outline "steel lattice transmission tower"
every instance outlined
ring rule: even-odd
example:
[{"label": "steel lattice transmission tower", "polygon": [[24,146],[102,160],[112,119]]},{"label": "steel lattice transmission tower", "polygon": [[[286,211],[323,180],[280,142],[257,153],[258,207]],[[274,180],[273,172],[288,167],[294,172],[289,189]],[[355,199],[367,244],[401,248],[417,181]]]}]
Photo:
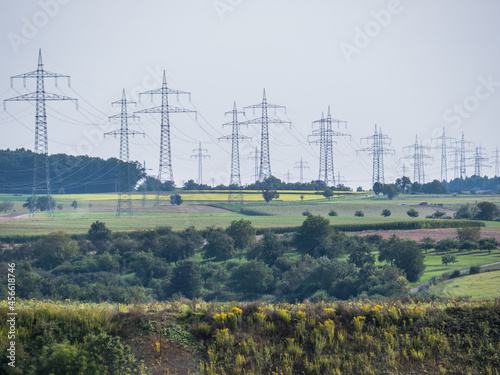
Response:
[{"label": "steel lattice transmission tower", "polygon": [[200,141],[199,146],[197,149],[193,149],[193,152],[197,152],[195,153],[197,154],[191,155],[191,158],[195,158],[198,159],[198,184],[201,185],[203,184],[203,172],[202,174],[203,169],[203,165],[202,161],[206,158],[210,158],[210,155],[206,154],[203,153],[208,153],[208,149],[202,149],[201,147],[201,143]]},{"label": "steel lattice transmission tower", "polygon": [[51,72],[44,70],[42,59],[41,48],[38,55],[38,61],[37,70],[11,77],[11,87],[13,87],[13,80],[22,78],[24,86],[26,88],[26,79],[36,79],[36,91],[8,99],[4,100],[4,110],[6,110],[6,101],[34,101],[36,109],[35,123],[34,165],[32,194],[30,202],[30,216],[35,216],[35,206],[37,199],[37,195],[45,189],[48,207],[46,207],[50,217],[53,217],[54,208],[51,201],[50,169],[48,151],[47,119],[46,110],[46,101],[67,100],[75,101],[78,109],[77,99],[52,93],[45,91],[45,78],[54,78],[56,87],[58,78],[66,78],[68,82],[68,87],[70,84],[70,78],[69,76]]},{"label": "steel lattice transmission tower", "polygon": [[254,169],[254,182],[256,183],[258,182],[259,170],[259,156],[258,147],[256,146],[254,151],[251,152],[251,156],[247,158],[250,159],[254,160],[255,164]]},{"label": "steel lattice transmission tower", "polygon": [[252,138],[245,136],[239,134],[239,128],[241,124],[238,120],[238,114],[243,114],[243,112],[237,110],[236,102],[234,102],[232,111],[225,112],[225,115],[232,115],[232,121],[227,123],[223,124],[223,126],[231,126],[232,130],[231,134],[226,136],[220,137],[218,141],[222,140],[231,141],[231,164],[230,185],[241,187],[240,163],[239,146],[240,141]]},{"label": "steel lattice transmission tower", "polygon": [[460,175],[458,176],[462,179],[467,176],[466,169],[468,165],[466,163],[467,159],[466,154],[472,152],[468,147],[474,143],[472,142],[466,141],[464,137],[464,133],[462,131],[462,136],[460,141],[452,142],[454,143],[455,157],[455,170],[459,169],[458,170]]},{"label": "steel lattice transmission tower", "polygon": [[385,154],[391,154],[395,151],[391,147],[390,138],[386,135],[382,133],[382,129],[377,130],[377,125],[375,125],[374,135],[372,136],[362,138],[361,141],[364,139],[367,140],[371,140],[371,144],[369,147],[358,150],[358,152],[367,152],[373,155],[373,165],[372,184],[375,184],[375,182],[384,183],[384,163],[383,159]]},{"label": "steel lattice transmission tower", "polygon": [[480,146],[476,147],[475,148],[475,153],[473,157],[468,159],[474,161],[474,175],[480,177],[481,177],[482,172],[482,168],[488,168],[491,166],[485,163],[485,162],[489,160],[489,158],[485,156],[483,152],[484,148]]},{"label": "steel lattice transmission tower", "polygon": [[269,117],[269,109],[274,109],[275,115],[277,109],[287,110],[284,106],[267,103],[266,93],[264,88],[263,93],[263,99],[261,103],[245,107],[244,110],[251,109],[255,112],[256,108],[261,111],[261,117],[245,121],[240,123],[241,125],[256,124],[261,124],[261,147],[259,176],[259,180],[262,181],[266,178],[271,176],[270,150],[269,141],[269,124],[275,124],[290,123],[290,121],[283,120],[276,118]]},{"label": "steel lattice transmission tower", "polygon": [[319,180],[322,180],[327,185],[336,185],[335,179],[334,168],[333,144],[335,144],[334,137],[343,136],[351,136],[349,134],[334,130],[333,125],[340,126],[340,123],[347,127],[347,121],[332,119],[330,106],[329,105],[327,117],[325,120],[323,113],[320,120],[313,121],[312,126],[318,125],[319,128],[312,133],[309,137],[313,137],[317,138],[309,143],[320,144],[319,176]]},{"label": "steel lattice transmission tower", "polygon": [[499,177],[500,176],[499,169],[500,166],[499,151],[497,146],[496,149],[494,152],[494,156],[495,160],[494,159],[495,167],[495,177]]},{"label": "steel lattice transmission tower", "polygon": [[303,170],[306,169],[310,169],[309,166],[307,166],[308,163],[303,161],[302,156],[300,160],[301,161],[294,163],[297,165],[293,168],[295,169],[299,169],[300,171],[300,183],[303,183]]},{"label": "steel lattice transmission tower", "polygon": [[421,184],[425,184],[425,165],[430,165],[424,161],[427,159],[432,159],[432,157],[425,153],[430,150],[430,147],[424,146],[418,140],[418,136],[415,137],[415,144],[404,147],[403,150],[407,149],[413,152],[413,154],[405,158],[409,159],[413,159],[414,175],[414,182],[417,182]]},{"label": "steel lattice transmission tower", "polygon": [[448,149],[448,145],[452,146],[451,145],[452,142],[456,142],[456,139],[451,137],[447,137],[445,133],[445,129],[443,126],[443,132],[441,136],[439,137],[433,138],[433,140],[439,140],[441,141],[441,145],[434,148],[440,148],[441,150],[441,182],[446,181],[447,181],[447,174],[448,168],[447,161]]},{"label": "steel lattice transmission tower", "polygon": [[[236,102],[234,102],[232,111],[225,112],[225,115],[232,115],[232,121],[228,123],[223,124],[223,126],[231,126],[232,130],[231,134],[226,136],[220,137],[219,140],[231,141],[231,167],[228,200],[229,203],[236,201],[243,202],[243,194],[241,186],[239,143],[242,141],[251,138],[239,134],[240,123],[238,121],[238,114],[242,114],[244,113],[237,110]],[[236,193],[234,187],[238,188]]]},{"label": "steel lattice transmission tower", "polygon": [[[138,131],[129,130],[128,123],[128,119],[137,120],[139,117],[135,115],[128,115],[127,106],[132,104],[136,106],[136,102],[126,100],[125,88],[122,93],[122,99],[117,101],[112,102],[112,106],[119,105],[120,107],[120,113],[109,117],[109,120],[120,120],[120,129],[105,133],[104,136],[120,137],[120,145],[119,158],[120,160],[118,174],[118,184],[117,182],[118,198],[116,216],[120,216],[123,212],[131,216],[133,215],[131,189],[129,156],[130,158],[129,147],[129,135],[144,135],[144,133],[136,132]],[[126,186],[123,186],[124,179],[126,182]]]},{"label": "steel lattice transmission tower", "polygon": [[[176,94],[178,99],[181,94],[187,95],[191,98],[189,92],[182,91],[168,88],[165,71],[163,73],[163,80],[161,88],[147,91],[139,94],[140,99],[144,95],[150,95],[152,100],[155,95],[161,95],[161,105],[138,111],[135,113],[160,113],[161,117],[160,152],[158,178],[160,184],[164,182],[171,182],[172,189],[174,185],[171,150],[171,141],[170,136],[171,132],[170,125],[170,114],[175,113],[196,113],[196,111],[186,109],[169,105],[169,95]],[[165,199],[168,194],[164,194],[158,185],[155,202],[155,206],[160,205],[160,200]]]}]

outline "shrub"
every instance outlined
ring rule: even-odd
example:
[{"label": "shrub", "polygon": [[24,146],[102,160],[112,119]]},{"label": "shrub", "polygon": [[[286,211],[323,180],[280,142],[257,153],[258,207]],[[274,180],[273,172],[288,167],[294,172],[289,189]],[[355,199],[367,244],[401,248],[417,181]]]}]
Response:
[{"label": "shrub", "polygon": [[458,270],[453,271],[450,275],[450,279],[456,278],[461,276],[462,275],[460,271]]},{"label": "shrub", "polygon": [[472,266],[471,268],[470,266],[469,273],[470,275],[477,274],[481,273],[480,272],[480,267],[478,266]]},{"label": "shrub", "polygon": [[391,216],[391,211],[388,209],[384,209],[381,214],[381,216],[387,217]]},{"label": "shrub", "polygon": [[302,212],[302,216],[307,216],[311,215],[310,211],[306,210],[307,211]]},{"label": "shrub", "polygon": [[355,211],[354,216],[359,217],[364,217],[364,212],[360,210],[356,210],[358,211]]},{"label": "shrub", "polygon": [[435,211],[432,215],[426,216],[426,218],[435,219],[442,218],[446,213],[442,211],[436,210],[438,211]]},{"label": "shrub", "polygon": [[413,209],[408,210],[407,213],[408,216],[411,217],[415,218],[419,216],[419,212],[416,210],[412,208]]},{"label": "shrub", "polygon": [[334,210],[329,210],[331,211],[327,214],[330,216],[338,216],[338,213]]}]

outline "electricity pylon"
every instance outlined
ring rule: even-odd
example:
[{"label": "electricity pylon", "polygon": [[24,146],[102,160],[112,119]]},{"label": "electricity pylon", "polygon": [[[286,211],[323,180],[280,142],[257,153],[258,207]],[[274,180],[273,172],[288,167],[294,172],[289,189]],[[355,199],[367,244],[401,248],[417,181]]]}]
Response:
[{"label": "electricity pylon", "polygon": [[443,126],[443,132],[441,136],[440,137],[432,138],[434,140],[441,141],[441,145],[434,147],[437,149],[441,149],[441,182],[446,181],[447,181],[447,173],[448,169],[447,162],[448,148],[448,144],[451,148],[452,142],[456,141],[456,139],[451,137],[447,137],[445,134],[445,129]]},{"label": "electricity pylon", "polygon": [[499,169],[500,164],[499,153],[498,147],[496,147],[496,149],[494,152],[495,173],[495,177],[499,177],[500,176]]},{"label": "electricity pylon", "polygon": [[[118,197],[116,216],[120,216],[123,212],[131,216],[133,215],[130,174],[129,153],[129,135],[144,135],[144,133],[138,132],[133,130],[129,130],[128,125],[128,119],[136,120],[140,118],[135,115],[128,115],[127,106],[131,104],[136,105],[136,102],[126,100],[125,88],[122,93],[122,99],[117,101],[112,102],[112,106],[119,105],[121,109],[120,113],[109,117],[109,120],[120,120],[120,129],[105,133],[104,136],[120,137],[120,143],[118,179],[117,187]],[[123,185],[124,178],[127,183],[125,188]]]},{"label": "electricity pylon", "polygon": [[338,171],[337,178],[337,186],[338,186],[344,183],[347,183],[347,181],[346,181],[344,176],[341,176],[340,171]]},{"label": "electricity pylon", "polygon": [[297,165],[293,168],[295,169],[299,169],[300,171],[300,183],[303,183],[303,170],[306,169],[310,169],[308,165],[307,167],[308,162],[303,162],[302,156],[300,160],[301,161],[294,163]]},{"label": "electricity pylon", "polygon": [[147,177],[148,179],[147,172],[149,170],[153,170],[150,168],[146,168],[146,162],[144,159],[143,164],[144,173],[146,174],[146,175],[143,186],[143,194],[142,203],[142,207],[146,207],[147,205]]},{"label": "electricity pylon", "polygon": [[240,123],[241,125],[256,124],[261,124],[261,150],[260,159],[259,180],[262,181],[266,178],[271,176],[270,150],[269,141],[269,124],[275,124],[290,123],[290,121],[283,120],[276,118],[269,117],[268,110],[270,109],[274,109],[275,115],[277,109],[287,110],[284,106],[267,103],[266,93],[264,88],[263,93],[263,99],[261,103],[245,107],[244,110],[248,109],[252,109],[254,113],[257,108],[261,111],[261,117],[245,121]]},{"label": "electricity pylon", "polygon": [[258,147],[256,146],[254,151],[251,152],[251,156],[247,158],[250,159],[254,160],[255,164],[254,169],[254,182],[256,183],[258,182],[259,170],[259,156]]},{"label": "electricity pylon", "polygon": [[[49,214],[49,218],[54,216],[54,207],[52,207],[52,203],[50,177],[50,169],[48,151],[47,118],[46,111],[46,101],[67,100],[74,101],[78,109],[77,99],[52,93],[45,91],[45,78],[54,78],[56,88],[58,78],[66,78],[68,81],[68,86],[70,86],[70,78],[69,76],[51,72],[44,70],[42,59],[41,49],[39,49],[37,70],[11,77],[11,87],[13,87],[13,80],[22,78],[24,86],[26,88],[26,79],[36,79],[36,91],[4,100],[4,110],[6,110],[6,101],[34,101],[36,109],[35,122],[34,169],[32,194],[29,207],[29,214],[32,218],[35,214],[35,207],[38,193],[44,190],[42,186],[45,182],[45,188],[47,199],[47,207],[45,207]],[[41,176],[45,171],[45,179]]]},{"label": "electricity pylon", "polygon": [[374,135],[372,136],[361,138],[361,142],[363,139],[367,140],[372,140],[371,145],[367,147],[356,151],[359,152],[366,152],[373,155],[373,164],[372,185],[377,182],[384,184],[384,165],[383,158],[385,154],[391,154],[395,151],[390,147],[391,145],[390,138],[386,135],[382,133],[382,129],[377,130],[377,125],[375,125]]},{"label": "electricity pylon", "polygon": [[232,111],[225,112],[225,115],[232,115],[232,121],[228,123],[223,124],[223,126],[232,126],[232,134],[225,136],[219,138],[219,142],[221,140],[231,141],[231,166],[230,185],[234,185],[241,186],[240,164],[239,147],[239,142],[246,139],[250,139],[250,137],[244,136],[239,134],[239,130],[240,124],[238,121],[238,114],[243,114],[243,112],[237,110],[236,102],[234,102]]},{"label": "electricity pylon", "polygon": [[466,154],[474,151],[467,147],[474,144],[473,142],[465,141],[464,134],[462,131],[462,136],[460,141],[453,142],[454,146],[455,154],[455,169],[459,168],[459,177],[462,179],[467,176],[466,169],[468,165],[466,163],[467,159]]},{"label": "electricity pylon", "polygon": [[290,172],[290,170],[288,169],[286,174],[284,175],[286,179],[288,184],[289,184],[291,179],[292,175]]},{"label": "electricity pylon", "polygon": [[482,173],[482,168],[489,168],[490,166],[491,165],[484,163],[489,160],[489,158],[485,156],[484,151],[483,153],[484,148],[479,145],[478,147],[475,147],[475,153],[473,157],[468,158],[468,160],[473,160],[474,162],[474,175],[478,177],[481,177]]},{"label": "electricity pylon", "polygon": [[[232,121],[228,123],[223,124],[223,126],[231,126],[232,130],[231,134],[226,136],[220,137],[219,140],[231,141],[231,169],[228,200],[229,202],[236,201],[243,202],[243,195],[241,187],[240,161],[239,148],[239,143],[246,139],[250,139],[250,137],[244,136],[239,134],[240,123],[238,121],[238,114],[243,114],[243,112],[237,111],[236,102],[234,102],[232,111],[225,112],[225,115],[232,115]],[[234,187],[238,187],[236,193]]]},{"label": "electricity pylon", "polygon": [[203,159],[208,158],[210,158],[210,155],[204,153],[209,151],[206,149],[202,149],[201,146],[201,141],[198,148],[196,149],[192,149],[194,150],[192,151],[197,153],[193,155],[191,155],[191,158],[195,158],[198,159],[198,184],[201,185],[203,184]]},{"label": "electricity pylon", "polygon": [[417,182],[421,184],[425,184],[425,165],[430,165],[424,161],[427,159],[432,159],[432,157],[425,153],[431,149],[427,146],[423,146],[421,142],[418,141],[418,136],[416,136],[414,145],[405,146],[402,150],[408,150],[413,152],[412,154],[404,158],[409,159],[413,159],[414,175],[414,182]]},{"label": "electricity pylon", "polygon": [[319,128],[312,133],[309,137],[317,138],[309,143],[320,144],[319,180],[323,181],[327,186],[336,184],[334,170],[333,144],[337,144],[332,138],[340,136],[350,136],[350,134],[340,132],[333,129],[333,124],[347,126],[347,122],[342,120],[332,119],[330,106],[329,105],[327,117],[325,120],[323,113],[320,120],[312,121],[313,128],[316,124]]},{"label": "electricity pylon", "polygon": [[[150,95],[152,100],[155,95],[161,95],[161,105],[134,112],[137,113],[160,113],[161,117],[160,152],[158,178],[160,185],[165,182],[170,182],[173,190],[174,184],[171,150],[170,129],[170,114],[177,113],[196,113],[196,111],[186,109],[169,105],[168,95],[176,94],[178,99],[180,95],[184,94],[189,96],[189,100],[191,94],[187,92],[168,88],[167,84],[165,70],[163,73],[163,80],[161,88],[147,91],[139,94],[140,100],[143,95]],[[156,193],[155,206],[160,205],[160,200],[166,200],[169,192],[162,192],[159,185]]]}]

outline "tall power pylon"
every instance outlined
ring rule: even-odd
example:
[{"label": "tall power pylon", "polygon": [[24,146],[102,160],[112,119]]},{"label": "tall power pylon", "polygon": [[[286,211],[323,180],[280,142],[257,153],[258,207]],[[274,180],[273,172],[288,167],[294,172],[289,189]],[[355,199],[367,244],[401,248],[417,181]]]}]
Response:
[{"label": "tall power pylon", "polygon": [[455,156],[455,168],[459,167],[460,178],[464,179],[467,175],[466,169],[468,165],[466,163],[467,159],[466,154],[474,151],[469,148],[474,143],[472,142],[466,141],[464,137],[464,133],[462,131],[462,136],[460,141],[455,141],[454,146],[456,151]]},{"label": "tall power pylon", "polygon": [[344,176],[341,176],[340,171],[338,171],[337,176],[337,185],[340,185],[347,182],[348,181],[346,181]]},{"label": "tall power pylon", "polygon": [[310,169],[308,165],[307,167],[308,162],[303,162],[302,156],[300,160],[301,161],[294,163],[297,165],[293,168],[295,169],[299,169],[300,173],[300,183],[303,183],[303,170],[306,169]]},{"label": "tall power pylon", "polygon": [[238,111],[236,105],[235,101],[233,105],[233,110],[225,113],[225,115],[232,115],[232,121],[228,123],[223,124],[223,126],[232,126],[232,133],[226,136],[220,137],[219,140],[231,141],[231,166],[230,185],[241,186],[240,164],[239,145],[240,142],[246,139],[250,139],[250,137],[244,136],[239,134],[239,130],[240,124],[238,121],[238,114],[243,114],[243,112]]},{"label": "tall power pylon", "polygon": [[[132,216],[133,214],[131,190],[132,188],[130,179],[129,148],[129,135],[135,136],[140,134],[144,136],[144,133],[136,132],[138,131],[129,130],[128,125],[128,119],[137,120],[139,117],[135,115],[128,115],[127,106],[131,104],[136,105],[136,102],[126,100],[125,88],[122,92],[122,99],[117,101],[112,102],[112,106],[119,105],[121,109],[120,113],[109,117],[109,120],[120,120],[120,129],[105,133],[104,136],[120,137],[120,146],[119,157],[120,161],[119,165],[117,189],[118,195],[118,199],[116,212],[116,216],[119,216],[124,213]],[[126,186],[123,186],[123,180],[126,180]]]},{"label": "tall power pylon", "polygon": [[247,158],[254,160],[255,165],[254,168],[254,182],[256,183],[258,182],[259,172],[259,156],[258,147],[256,146],[254,151],[251,152],[251,156]]},{"label": "tall power pylon", "polygon": [[290,123],[290,121],[283,120],[276,118],[269,117],[268,109],[274,109],[275,113],[277,109],[286,110],[284,106],[267,103],[266,93],[264,88],[263,93],[263,99],[261,103],[245,107],[244,110],[251,109],[255,112],[256,108],[261,111],[261,117],[241,122],[242,125],[255,124],[261,124],[261,141],[259,179],[261,182],[266,178],[271,176],[270,148],[269,143],[269,123],[273,124]]},{"label": "tall power pylon", "polygon": [[292,175],[290,172],[290,170],[288,169],[286,174],[284,175],[287,181],[287,183],[291,183],[290,182]]},{"label": "tall power pylon", "polygon": [[67,78],[69,87],[70,83],[70,76],[45,71],[42,60],[41,48],[38,55],[38,61],[37,70],[11,77],[11,87],[13,87],[13,80],[22,78],[24,86],[26,88],[26,79],[36,79],[36,91],[8,99],[4,100],[4,109],[5,111],[7,101],[34,101],[36,109],[35,122],[34,168],[32,193],[29,210],[32,217],[35,216],[37,195],[45,189],[48,206],[44,208],[48,211],[50,217],[53,217],[54,209],[52,205],[50,177],[50,169],[48,151],[47,118],[46,111],[46,101],[67,100],[75,101],[78,109],[77,99],[48,92],[45,89],[45,78],[53,78],[57,88],[57,78]]},{"label": "tall power pylon", "polygon": [[375,125],[374,135],[372,136],[362,138],[361,141],[364,139],[367,140],[371,140],[371,144],[369,147],[358,150],[358,152],[367,152],[373,155],[373,161],[372,184],[376,182],[383,183],[385,182],[384,177],[384,155],[391,154],[395,151],[391,147],[390,138],[386,135],[382,133],[382,129],[377,130],[377,125]]},{"label": "tall power pylon", "polygon": [[147,205],[147,172],[148,170],[152,170],[151,168],[147,168],[146,166],[146,162],[144,159],[143,164],[143,168],[144,172],[146,175],[143,186],[143,190],[142,207],[146,207]]},{"label": "tall power pylon", "polygon": [[[231,165],[230,182],[229,184],[230,188],[228,196],[228,202],[238,201],[242,204],[243,200],[243,193],[241,187],[240,161],[239,146],[240,142],[246,139],[250,139],[250,137],[244,136],[239,134],[240,123],[238,121],[238,114],[243,114],[243,112],[237,111],[236,102],[234,102],[232,111],[225,112],[225,115],[232,115],[232,121],[228,123],[223,124],[223,126],[231,126],[232,130],[231,134],[226,136],[220,137],[219,140],[231,141]],[[236,192],[233,187],[237,186]]]},{"label": "tall power pylon", "polygon": [[[162,87],[144,92],[139,95],[140,99],[144,95],[150,95],[152,100],[155,95],[161,95],[161,105],[138,111],[136,113],[161,113],[161,117],[160,152],[158,178],[160,184],[164,182],[171,182],[172,190],[174,185],[174,181],[172,163],[170,132],[171,134],[170,124],[170,114],[177,113],[196,113],[196,111],[186,109],[169,105],[169,95],[174,94],[178,97],[183,94],[188,95],[190,100],[190,93],[183,91],[168,88],[167,84],[165,70],[163,73],[163,78]],[[160,201],[166,198],[168,191],[165,195],[158,185],[155,202],[155,206],[160,205]]]},{"label": "tall power pylon", "polygon": [[334,162],[333,144],[335,144],[334,137],[345,136],[350,136],[350,134],[339,132],[341,131],[334,130],[333,125],[335,124],[338,126],[342,124],[347,127],[347,122],[342,120],[332,119],[330,106],[329,105],[327,117],[325,120],[323,113],[320,120],[313,121],[313,127],[317,125],[319,127],[309,137],[317,138],[309,142],[311,143],[320,144],[319,176],[319,180],[322,180],[327,185],[335,185]]},{"label": "tall power pylon", "polygon": [[469,158],[469,160],[473,160],[474,162],[474,175],[480,177],[481,177],[482,173],[482,169],[486,167],[487,169],[491,165],[484,163],[489,160],[489,158],[485,156],[484,151],[483,153],[484,148],[480,146],[477,147],[475,147],[475,153],[473,157]]},{"label": "tall power pylon", "polygon": [[494,151],[493,157],[494,155],[495,174],[495,177],[499,177],[500,176],[499,169],[500,166],[499,151],[497,146],[495,151]]},{"label": "tall power pylon", "polygon": [[446,181],[447,181],[447,174],[448,168],[447,164],[448,146],[452,147],[451,146],[451,143],[455,141],[456,141],[456,139],[451,137],[447,137],[445,134],[445,129],[443,126],[443,132],[441,136],[439,137],[433,138],[433,140],[439,140],[441,141],[441,145],[434,147],[436,148],[440,148],[441,150],[441,182]]},{"label": "tall power pylon", "polygon": [[403,150],[407,149],[412,151],[413,153],[412,155],[405,157],[409,159],[413,159],[414,175],[414,182],[417,182],[421,184],[425,184],[425,165],[429,165],[424,161],[427,159],[432,159],[432,157],[425,153],[430,150],[430,147],[424,146],[418,140],[418,136],[415,137],[415,144],[404,147]]},{"label": "tall power pylon", "polygon": [[201,147],[201,143],[200,141],[198,149],[193,149],[193,152],[197,152],[193,155],[191,155],[191,158],[195,158],[198,159],[198,184],[201,185],[203,184],[203,159],[208,158],[210,158],[210,155],[203,153],[208,153],[208,149],[202,149]]}]

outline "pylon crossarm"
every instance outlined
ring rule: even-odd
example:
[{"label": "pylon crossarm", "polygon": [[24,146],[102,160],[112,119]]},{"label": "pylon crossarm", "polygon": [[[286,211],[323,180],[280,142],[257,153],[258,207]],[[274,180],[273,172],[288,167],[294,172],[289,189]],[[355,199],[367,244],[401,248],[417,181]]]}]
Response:
[{"label": "pylon crossarm", "polygon": [[109,116],[109,117],[110,120],[115,119],[120,119],[125,118],[129,119],[138,120],[139,118],[140,117],[135,115],[131,115],[115,114],[117,115]]},{"label": "pylon crossarm", "polygon": [[[154,107],[145,109],[133,112],[136,113],[161,113],[166,111],[165,107],[160,106],[156,106]],[[168,105],[168,112],[171,113],[196,113],[196,111],[182,108]]]}]

